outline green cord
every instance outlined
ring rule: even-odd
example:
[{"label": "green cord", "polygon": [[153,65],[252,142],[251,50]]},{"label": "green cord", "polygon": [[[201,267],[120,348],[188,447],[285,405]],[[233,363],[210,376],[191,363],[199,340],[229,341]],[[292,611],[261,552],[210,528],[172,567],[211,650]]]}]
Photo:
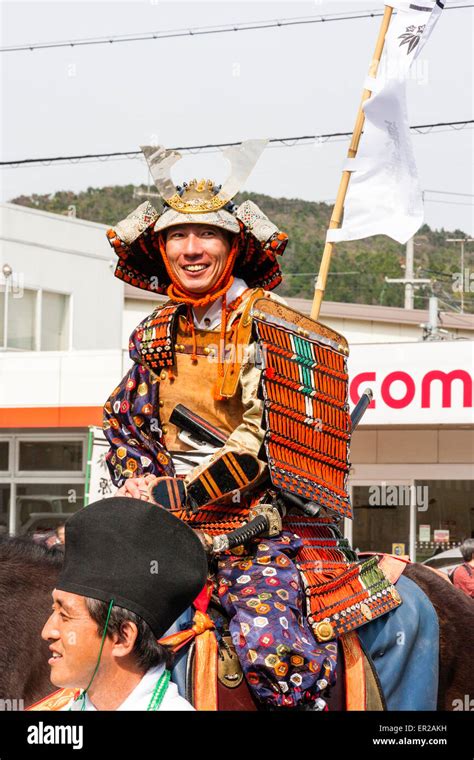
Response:
[{"label": "green cord", "polygon": [[[154,711],[158,710],[162,702],[168,687],[170,679],[170,672],[166,668],[162,675],[159,679],[156,685],[147,708],[147,711]],[[85,696],[90,687],[97,672],[99,666],[106,635],[109,620],[114,602],[113,598],[109,604],[109,606],[100,648],[96,665],[93,673],[88,685],[84,691],[79,695],[75,701],[82,700],[81,711],[85,711]]]},{"label": "green cord", "polygon": [[113,605],[115,600],[111,599],[109,606],[101,643],[97,661],[94,671],[88,685],[78,698],[82,700],[81,711],[85,711],[85,698],[86,694],[90,687],[97,672],[99,666],[105,640],[107,633],[107,629]]}]

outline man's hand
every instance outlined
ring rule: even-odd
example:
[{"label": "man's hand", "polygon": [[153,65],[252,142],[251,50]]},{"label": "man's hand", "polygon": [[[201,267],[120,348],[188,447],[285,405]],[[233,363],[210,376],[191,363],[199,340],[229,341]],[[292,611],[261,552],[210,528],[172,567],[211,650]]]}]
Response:
[{"label": "man's hand", "polygon": [[156,479],[156,476],[149,473],[145,475],[137,478],[128,478],[123,485],[116,491],[115,496],[123,497],[127,497],[139,499],[146,501],[152,501],[148,489],[150,482]]}]

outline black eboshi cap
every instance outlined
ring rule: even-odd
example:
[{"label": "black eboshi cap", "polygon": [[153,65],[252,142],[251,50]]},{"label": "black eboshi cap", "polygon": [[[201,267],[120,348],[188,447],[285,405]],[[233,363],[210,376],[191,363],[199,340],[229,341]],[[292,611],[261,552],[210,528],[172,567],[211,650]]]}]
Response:
[{"label": "black eboshi cap", "polygon": [[137,614],[147,622],[158,640],[190,605],[202,590],[207,578],[207,559],[199,539],[191,528],[162,508],[144,501],[126,497],[111,497],[82,508],[67,520],[65,531],[65,560],[56,585],[57,589],[108,602],[113,598],[114,604]]}]

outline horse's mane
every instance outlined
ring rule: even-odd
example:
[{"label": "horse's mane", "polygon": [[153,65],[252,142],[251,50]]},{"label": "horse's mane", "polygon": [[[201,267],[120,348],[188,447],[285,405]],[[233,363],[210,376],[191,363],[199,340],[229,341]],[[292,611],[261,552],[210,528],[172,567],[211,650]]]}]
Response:
[{"label": "horse's mane", "polygon": [[55,547],[49,548],[36,542],[29,538],[15,537],[10,537],[0,537],[0,562],[9,561],[19,562],[21,564],[30,564],[47,566],[59,569],[63,563],[64,555],[63,550]]}]

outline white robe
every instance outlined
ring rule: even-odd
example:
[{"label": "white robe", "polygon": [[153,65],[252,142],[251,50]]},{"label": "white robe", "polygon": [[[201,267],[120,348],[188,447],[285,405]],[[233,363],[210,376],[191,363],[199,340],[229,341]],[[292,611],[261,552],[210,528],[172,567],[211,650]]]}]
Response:
[{"label": "white robe", "polygon": [[[164,665],[151,668],[147,671],[141,680],[124,701],[115,709],[118,711],[146,711],[156,685],[164,669]],[[193,711],[194,709],[190,703],[179,695],[176,684],[170,681],[166,692],[159,708],[160,711]],[[60,711],[81,711],[82,707],[82,699],[75,700],[71,699]],[[88,695],[85,696],[85,711],[97,711],[97,709],[90,700]]]}]

